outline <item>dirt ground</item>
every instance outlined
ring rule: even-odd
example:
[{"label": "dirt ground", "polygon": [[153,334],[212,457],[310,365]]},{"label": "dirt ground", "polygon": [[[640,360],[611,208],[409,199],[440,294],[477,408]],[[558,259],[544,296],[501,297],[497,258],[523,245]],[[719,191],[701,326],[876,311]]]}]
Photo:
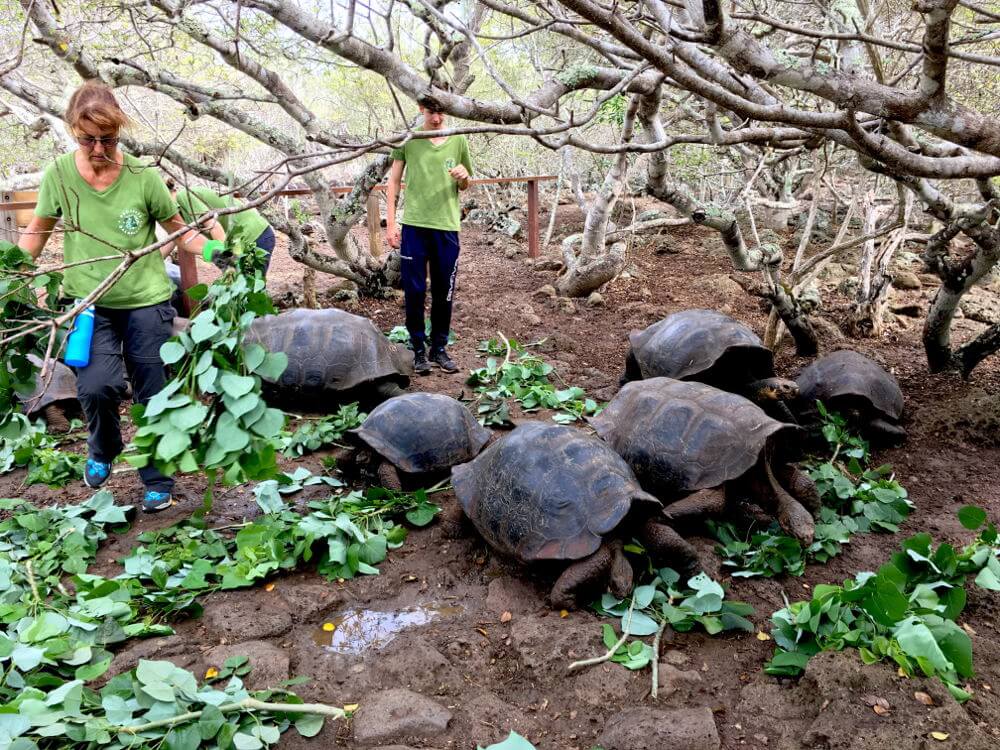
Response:
[{"label": "dirt ground", "polygon": [[[569,662],[602,653],[599,618],[582,611],[562,617],[545,606],[546,580],[495,555],[478,538],[447,539],[435,525],[415,533],[381,565],[380,575],[331,584],[307,570],[280,578],[271,593],[260,588],[209,597],[203,619],[178,623],[176,636],[131,643],[117,656],[113,670],[129,669],[140,658],[167,658],[200,674],[232,654],[248,654],[256,666],[250,684],[263,684],[302,674],[313,681],[296,689],[305,700],[361,705],[352,723],[330,724],[308,743],[289,731],[281,747],[471,748],[500,740],[514,729],[542,748],[717,748],[712,723],[724,748],[995,748],[1000,746],[1000,597],[971,587],[962,623],[972,635],[977,676],[969,683],[975,697],[960,707],[937,680],[901,678],[888,664],[863,666],[855,651],[816,656],[801,680],[778,680],[761,672],[774,647],[752,635],[672,634],[660,654],[660,700],[649,699],[650,675],[608,664],[568,674]],[[602,400],[614,395],[630,332],[686,307],[710,307],[729,313],[763,334],[766,316],[759,303],[730,278],[731,266],[713,232],[682,226],[642,240],[631,250],[628,273],[602,290],[602,305],[567,304],[537,291],[556,276],[526,258],[526,243],[470,227],[465,230],[453,325],[459,337],[451,352],[464,371],[481,365],[476,343],[501,331],[524,342],[545,338],[541,351],[563,380]],[[730,597],[754,605],[753,622],[766,633],[771,613],[821,583],[834,583],[880,565],[906,534],[929,530],[937,540],[964,543],[969,537],[954,517],[959,506],[976,502],[1000,520],[997,425],[1000,359],[987,360],[967,383],[952,375],[928,375],[921,346],[919,320],[894,316],[885,337],[849,343],[896,373],[906,397],[907,444],[879,457],[892,465],[917,506],[898,536],[858,536],[830,564],[810,566],[803,578],[731,580],[720,568],[708,571],[726,584]],[[112,572],[138,532],[182,520],[195,507],[203,487],[198,477],[182,477],[179,484],[191,497],[162,515],[138,518],[131,532],[110,541],[100,554],[101,572]],[[835,270],[823,279],[822,333],[826,350],[848,344],[835,324],[848,303]],[[0,478],[0,496],[23,496],[40,503],[80,501],[90,494],[80,485],[57,491],[22,486],[23,472]],[[294,299],[301,291],[302,270],[279,244],[268,283],[276,299]],[[373,318],[384,331],[402,322],[401,300],[346,301],[334,303]],[[243,486],[216,500],[215,526],[256,513],[250,489]],[[465,376],[436,373],[411,383],[411,388],[462,396]],[[119,502],[138,502],[139,485],[133,472],[113,476],[110,486]],[[560,206],[553,248],[583,220],[576,207]],[[922,289],[893,292],[893,304],[925,303],[934,288],[924,276]],[[777,357],[780,373],[792,377],[805,365],[786,344]],[[864,701],[870,695],[886,698],[891,709],[880,717]],[[329,304],[337,291],[330,278],[319,279],[320,298]],[[960,318],[954,335],[965,336],[985,326]],[[319,471],[320,454],[294,462]],[[914,691],[928,692],[936,705],[918,703]],[[704,557],[718,563],[708,540],[701,540]],[[944,742],[929,738],[932,731],[949,734]],[[321,630],[326,621],[338,626],[333,634]]]}]

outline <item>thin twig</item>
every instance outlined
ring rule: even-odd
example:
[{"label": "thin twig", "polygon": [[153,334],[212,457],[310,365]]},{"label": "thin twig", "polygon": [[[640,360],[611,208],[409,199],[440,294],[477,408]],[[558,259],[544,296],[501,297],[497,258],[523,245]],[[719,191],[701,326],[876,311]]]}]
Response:
[{"label": "thin twig", "polygon": [[568,667],[568,671],[605,662],[610,660],[627,639],[629,633],[629,629],[635,604],[634,595],[623,623],[622,634],[620,638],[604,655],[571,663]]},{"label": "thin twig", "polygon": [[660,625],[655,635],[653,643],[653,655],[651,667],[652,674],[651,695],[652,699],[657,699],[658,695],[658,667],[660,644],[661,638],[667,624],[665,619]]}]

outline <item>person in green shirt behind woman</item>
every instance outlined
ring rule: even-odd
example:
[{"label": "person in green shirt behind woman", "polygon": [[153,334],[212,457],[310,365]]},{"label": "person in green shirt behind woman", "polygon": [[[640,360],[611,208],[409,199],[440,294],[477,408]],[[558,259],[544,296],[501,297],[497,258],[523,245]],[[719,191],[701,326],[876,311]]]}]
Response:
[{"label": "person in green shirt behind woman", "polygon": [[[222,215],[206,229],[211,237],[225,242],[227,238],[239,237],[246,241],[252,242],[265,253],[263,271],[265,275],[269,266],[276,240],[273,230],[261,214],[255,209],[250,208],[239,212]],[[241,203],[231,196],[221,196],[207,187],[199,186],[178,190],[175,181],[169,177],[166,183],[178,205],[180,214],[186,224],[191,224],[200,216],[211,210],[222,210],[240,206]],[[220,258],[215,264],[221,267],[223,262]]]},{"label": "person in green shirt behind woman", "polygon": [[[119,131],[131,123],[108,87],[91,80],[74,91],[64,117],[80,148],[57,158],[44,172],[33,218],[18,245],[36,259],[61,219],[63,226],[64,294],[71,298],[85,298],[116,270],[125,254],[156,244],[155,223],[172,233],[186,226],[157,170],[118,149]],[[126,369],[133,387],[133,402],[144,405],[165,386],[166,373],[158,350],[172,335],[172,321],[176,314],[169,302],[173,290],[160,253],[153,251],[142,256],[96,300],[89,364],[76,370],[78,397],[88,420],[88,452],[83,481],[91,488],[101,487],[109,478],[113,461],[123,449],[118,409],[126,394]],[[173,480],[149,465],[138,470],[145,487],[142,508],[149,513],[172,506]],[[182,236],[182,248],[200,255],[207,241],[191,230]]]}]

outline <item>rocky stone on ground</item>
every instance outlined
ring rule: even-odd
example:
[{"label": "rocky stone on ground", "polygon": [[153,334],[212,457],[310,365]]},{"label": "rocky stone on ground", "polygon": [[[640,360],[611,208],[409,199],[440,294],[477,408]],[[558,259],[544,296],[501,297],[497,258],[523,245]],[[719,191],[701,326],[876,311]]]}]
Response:
[{"label": "rocky stone on ground", "polygon": [[961,299],[959,306],[966,318],[991,325],[997,324],[1000,320],[1000,298],[987,291],[974,288]]},{"label": "rocky stone on ground", "polygon": [[432,738],[445,733],[452,718],[452,713],[440,704],[421,695],[405,689],[390,689],[374,693],[363,699],[351,722],[355,742],[366,746],[406,741],[412,739]]},{"label": "rocky stone on ground", "polygon": [[219,595],[207,601],[203,619],[206,629],[222,643],[237,643],[282,635],[292,627],[291,614],[281,599],[262,590],[254,590],[249,592],[240,591]]},{"label": "rocky stone on ground", "polygon": [[610,718],[595,743],[605,750],[697,750],[719,750],[721,743],[711,709],[707,707],[664,710],[645,707],[626,710]]},{"label": "rocky stone on ground", "polygon": [[917,274],[910,271],[901,270],[894,273],[892,280],[892,286],[897,289],[902,290],[918,290],[922,288],[923,284]]},{"label": "rocky stone on ground", "polygon": [[289,678],[289,657],[286,651],[266,641],[250,641],[245,643],[217,646],[207,652],[204,658],[209,666],[221,671],[225,661],[231,657],[244,656],[249,658],[250,673],[241,679],[251,689],[260,689],[276,687]]}]

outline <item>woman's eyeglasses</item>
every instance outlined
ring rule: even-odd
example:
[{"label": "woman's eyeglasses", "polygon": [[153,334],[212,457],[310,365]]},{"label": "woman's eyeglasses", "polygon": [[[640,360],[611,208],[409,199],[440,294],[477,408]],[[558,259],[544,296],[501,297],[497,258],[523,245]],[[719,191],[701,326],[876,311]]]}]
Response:
[{"label": "woman's eyeglasses", "polygon": [[93,148],[95,144],[99,143],[106,148],[113,148],[118,144],[119,140],[118,136],[99,137],[87,136],[78,136],[77,141],[81,147],[88,149]]}]

